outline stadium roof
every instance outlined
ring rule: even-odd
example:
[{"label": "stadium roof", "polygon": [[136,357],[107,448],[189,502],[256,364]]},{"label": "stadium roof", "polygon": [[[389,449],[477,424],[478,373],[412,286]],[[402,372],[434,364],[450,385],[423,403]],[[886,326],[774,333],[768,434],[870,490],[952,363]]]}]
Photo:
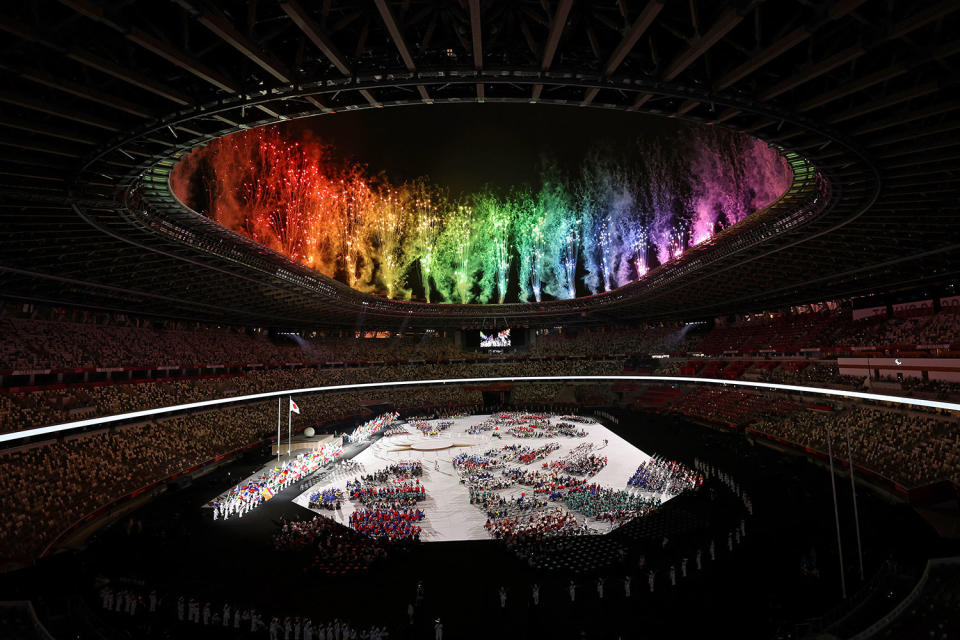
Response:
[{"label": "stadium roof", "polygon": [[[953,0],[723,1],[575,0],[338,0],[156,1],[34,0],[5,6],[0,25],[6,36],[0,66],[5,88],[0,93],[0,296],[14,299],[258,326],[456,326],[690,319],[955,281],[960,264],[960,217],[957,213],[960,150],[957,57],[960,4]],[[542,103],[650,113],[744,131],[780,148],[796,170],[794,184],[782,200],[635,283],[606,294],[566,301],[496,305],[432,305],[388,300],[360,293],[288,260],[183,208],[167,190],[167,176],[178,157],[204,142],[238,130],[305,116],[413,104],[463,103],[468,101]]]}]

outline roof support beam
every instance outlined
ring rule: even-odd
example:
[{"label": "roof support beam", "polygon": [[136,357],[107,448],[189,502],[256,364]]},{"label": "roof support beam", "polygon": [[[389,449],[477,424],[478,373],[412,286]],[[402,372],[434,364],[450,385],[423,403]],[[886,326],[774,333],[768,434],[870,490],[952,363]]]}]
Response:
[{"label": "roof support beam", "polygon": [[[142,118],[148,119],[154,116],[146,108],[127,101],[114,94],[106,93],[61,77],[56,77],[37,69],[22,67],[6,67],[12,72],[25,79],[58,91],[108,107]],[[6,66],[1,62],[0,66]]]},{"label": "roof support beam", "polygon": [[[749,60],[729,72],[714,85],[714,89],[722,90],[808,38],[813,31],[805,26],[800,27]],[[837,67],[849,62],[866,53],[866,49],[855,45],[839,52],[804,71],[779,83],[758,97],[762,100],[770,100]],[[805,111],[858,91],[906,72],[910,68],[901,64],[886,69],[801,104],[799,111]],[[957,9],[957,3],[941,2],[903,21],[883,37],[887,40],[901,37]],[[866,0],[845,0],[834,5],[827,13],[829,19],[836,19],[849,13]],[[727,109],[715,122],[721,123],[737,115],[739,111]],[[696,106],[696,102],[688,101],[680,111],[684,114]],[[952,55],[948,50],[942,55]]]},{"label": "roof support beam", "polygon": [[853,131],[853,135],[861,135],[881,130],[892,127],[899,127],[906,123],[960,109],[960,104],[952,102],[935,104],[925,108],[916,109],[912,109],[906,112],[899,113],[891,117],[877,120],[872,120],[868,123]]},{"label": "roof support beam", "polygon": [[294,23],[337,69],[343,76],[352,76],[352,71],[346,57],[300,4],[295,0],[279,0],[280,7]]},{"label": "roof support beam", "polygon": [[[543,49],[543,55],[540,68],[541,72],[547,72],[550,68],[565,27],[571,8],[573,4],[573,0],[561,0],[554,14],[550,27],[547,39]],[[532,100],[538,100],[542,92],[543,84],[535,84],[533,90],[531,97]]]},{"label": "roof support beam", "polygon": [[[730,7],[726,9],[708,31],[697,39],[682,53],[675,58],[664,73],[664,79],[670,81],[674,79],[742,21],[747,11]],[[684,115],[699,105],[699,101],[689,99],[683,102],[676,114]]]},{"label": "roof support beam", "polygon": [[664,72],[663,76],[665,80],[672,81],[742,21],[746,12],[731,7],[724,10],[715,23],[701,36],[691,43],[687,49],[673,60]]},{"label": "roof support beam", "polygon": [[58,0],[64,5],[85,16],[90,19],[110,27],[122,34],[125,38],[160,57],[220,89],[234,94],[238,90],[233,82],[218,72],[208,67],[204,64],[156,37],[138,28],[123,24],[108,16],[103,8],[88,0]]},{"label": "roof support beam", "polygon": [[70,108],[59,108],[46,102],[12,93],[0,93],[0,102],[15,105],[27,109],[47,114],[113,132],[121,131],[124,124],[113,121],[109,121],[92,115],[82,113]]},{"label": "roof support beam", "polygon": [[663,0],[649,0],[644,9],[634,22],[610,57],[603,71],[605,76],[611,76],[619,67],[632,50],[636,43],[649,27],[664,6]]},{"label": "roof support beam", "polygon": [[4,16],[0,16],[0,30],[10,33],[25,40],[43,45],[83,65],[97,70],[132,85],[165,98],[182,106],[188,104],[189,100],[184,95],[162,83],[147,79],[141,74],[135,73],[92,53],[75,48],[66,49],[62,46],[52,41],[46,39],[30,27],[14,19]]},{"label": "roof support beam", "polygon": [[[393,13],[386,0],[374,0],[375,4],[407,70],[411,72],[416,72],[416,67],[408,47],[398,25]],[[423,101],[428,102],[432,102],[428,93],[423,85],[417,85],[417,88]]]},{"label": "roof support beam", "polygon": [[5,154],[0,154],[0,162],[8,163],[15,166],[26,165],[46,167],[58,170],[66,171],[71,168],[69,164],[64,162],[45,157],[41,157],[19,153],[14,156],[10,156]]},{"label": "roof support beam", "polygon": [[652,94],[647,93],[643,93],[636,98],[631,106],[627,108],[627,111],[634,111],[640,108],[653,97]]},{"label": "roof support beam", "polygon": [[809,68],[786,79],[759,94],[759,99],[763,101],[771,100],[794,88],[812,80],[865,54],[867,50],[861,44],[857,44],[840,51],[819,62],[813,64]]},{"label": "roof support beam", "polygon": [[[353,75],[350,65],[346,57],[300,4],[295,0],[280,0],[280,5],[283,10],[294,23],[334,66],[342,75],[349,77]],[[370,105],[375,106],[379,103],[369,90],[360,90],[360,94]]]},{"label": "roof support beam", "polygon": [[4,114],[0,116],[0,126],[69,141],[87,145],[94,145],[98,142],[91,138],[83,136],[77,133],[72,129],[61,129],[51,126],[47,123],[39,122],[35,119],[26,120],[15,118]]},{"label": "roof support beam", "polygon": [[951,138],[937,138],[929,142],[899,149],[895,149],[887,152],[878,154],[877,158],[884,159],[898,158],[915,154],[925,154],[931,151],[947,148],[956,147],[960,147],[960,138],[955,137]]},{"label": "roof support beam", "polygon": [[[175,0],[193,15],[195,19],[227,44],[245,56],[251,61],[278,81],[285,84],[294,84],[293,74],[285,65],[270,54],[261,49],[258,45],[240,31],[224,14],[211,8],[199,9],[193,6],[189,0]],[[307,96],[306,100],[321,110],[330,111],[328,107],[315,97]],[[278,113],[263,105],[258,105],[259,109],[272,117],[279,117]]]},{"label": "roof support beam", "polygon": [[723,111],[718,117],[713,120],[713,123],[720,124],[737,116],[743,112],[741,110],[733,108],[728,108]]},{"label": "roof support beam", "polygon": [[868,75],[858,80],[841,84],[838,88],[801,103],[796,109],[800,112],[804,112],[824,105],[836,100],[884,82],[907,72],[910,68],[905,64],[897,64]]},{"label": "roof support beam", "polygon": [[[714,85],[714,90],[723,90],[742,79],[809,38],[815,30],[806,24],[793,30],[722,76]],[[867,0],[841,0],[829,8],[826,13],[828,20],[835,20],[848,14]]]},{"label": "roof support beam", "polygon": [[[603,69],[603,76],[610,76],[616,71],[632,50],[636,43],[653,22],[664,6],[664,0],[648,0],[648,2],[637,18],[624,35],[621,41],[614,50]],[[592,103],[599,91],[596,87],[587,91],[582,104],[586,106]]]},{"label": "roof support beam", "polygon": [[208,9],[206,10],[196,10],[195,19],[226,43],[245,56],[255,64],[279,81],[288,84],[292,82],[292,74],[283,64],[264,51],[255,43],[237,29],[233,23],[223,14]]},{"label": "roof support beam", "polygon": [[836,124],[856,117],[919,97],[938,92],[941,88],[939,82],[926,82],[880,99],[870,100],[859,106],[848,110],[828,119],[829,123]]},{"label": "roof support beam", "polygon": [[715,90],[721,90],[730,86],[809,38],[810,34],[808,29],[802,26],[795,29],[722,76],[714,85]]},{"label": "roof support beam", "polygon": [[137,87],[160,96],[182,106],[189,104],[189,98],[175,89],[164,84],[147,78],[141,73],[135,72],[88,52],[77,49],[69,49],[66,54],[68,58],[95,69]]},{"label": "roof support beam", "polygon": [[942,1],[916,13],[902,21],[891,30],[887,37],[892,39],[899,38],[930,23],[940,19],[947,15],[960,9],[960,5],[954,0],[940,0]]},{"label": "roof support beam", "polygon": [[[809,68],[779,83],[758,96],[762,101],[770,100],[796,87],[820,76],[859,57],[867,52],[867,48],[858,44],[842,50],[827,58],[813,65]],[[880,42],[888,41],[902,37],[960,8],[960,3],[949,0],[944,0],[902,21],[896,25],[882,38]]]},{"label": "roof support beam", "polygon": [[213,86],[228,93],[236,93],[238,89],[236,84],[224,75],[192,58],[163,41],[148,34],[139,29],[134,28],[124,35],[127,39]]},{"label": "roof support beam", "polygon": [[[239,88],[232,80],[160,39],[137,28],[122,24],[107,16],[103,9],[86,0],[60,0],[60,2],[87,17],[115,29],[130,41],[212,85],[219,90],[234,94],[238,93]],[[278,113],[263,105],[256,105],[259,110],[273,117],[279,117]],[[231,126],[238,124],[220,115],[213,117]]]},{"label": "roof support beam", "polygon": [[907,161],[902,161],[896,164],[887,165],[883,168],[889,169],[906,168],[911,168],[917,165],[932,164],[942,164],[956,160],[960,160],[960,154],[948,152],[936,155],[928,155]]},{"label": "roof support beam", "polygon": [[49,144],[45,144],[43,140],[39,140],[35,138],[20,139],[3,136],[0,140],[0,145],[64,157],[77,159],[83,157],[84,150],[80,149],[57,148]]},{"label": "roof support beam", "polygon": [[[483,69],[483,58],[482,31],[480,7],[480,0],[469,0],[469,9],[472,39],[472,51],[474,63],[474,68],[479,71]],[[483,83],[476,83],[477,100],[481,101],[484,99],[484,87]]]},{"label": "roof support beam", "polygon": [[42,181],[53,182],[62,182],[66,180],[63,174],[53,175],[52,172],[34,173],[27,173],[23,167],[18,164],[19,169],[16,169],[0,166],[0,175],[22,178],[34,179]]}]

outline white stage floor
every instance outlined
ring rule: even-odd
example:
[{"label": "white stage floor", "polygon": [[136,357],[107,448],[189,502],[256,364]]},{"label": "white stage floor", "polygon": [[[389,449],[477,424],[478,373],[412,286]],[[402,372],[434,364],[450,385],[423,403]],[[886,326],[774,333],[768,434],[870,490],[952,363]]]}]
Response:
[{"label": "white stage floor", "polygon": [[[421,461],[424,473],[419,479],[427,495],[417,506],[425,511],[425,518],[418,523],[422,528],[421,541],[483,540],[492,538],[484,528],[488,516],[480,507],[470,504],[468,488],[461,483],[451,460],[459,454],[480,455],[490,449],[515,444],[536,448],[551,442],[558,442],[561,447],[544,458],[529,465],[516,464],[524,469],[537,470],[544,463],[559,459],[584,442],[593,442],[595,454],[608,457],[608,464],[588,481],[615,489],[627,489],[627,482],[639,465],[651,457],[598,423],[576,424],[588,433],[585,437],[517,438],[504,433],[505,427],[501,427],[502,438],[494,438],[490,432],[467,434],[468,429],[488,419],[490,415],[475,415],[453,419],[454,424],[438,436],[424,436],[411,425],[407,425],[408,434],[381,438],[352,459],[361,466],[358,471],[349,475],[337,473],[316,484],[294,499],[295,504],[308,508],[310,494],[330,488],[345,489],[346,482],[402,461]],[[340,512],[314,508],[316,513],[347,525],[357,505],[345,497]],[[530,487],[518,485],[497,491],[506,498],[519,496],[521,492],[533,493]],[[610,523],[587,520],[587,526],[597,533],[605,533],[611,529]],[[418,450],[394,451],[408,445]],[[664,495],[659,497],[665,502],[672,496]],[[576,515],[580,522],[584,521],[584,516]],[[563,506],[560,502],[550,506]]]}]

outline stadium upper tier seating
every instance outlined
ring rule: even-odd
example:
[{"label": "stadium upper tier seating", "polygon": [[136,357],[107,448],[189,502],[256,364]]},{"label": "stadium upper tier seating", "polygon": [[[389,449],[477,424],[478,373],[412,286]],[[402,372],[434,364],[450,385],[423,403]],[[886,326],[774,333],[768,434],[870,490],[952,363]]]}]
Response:
[{"label": "stadium upper tier seating", "polygon": [[[58,320],[51,309],[43,320],[10,313],[0,319],[0,391],[0,433],[86,418],[254,392],[330,384],[432,378],[540,375],[612,375],[644,373],[795,383],[855,389],[863,385],[863,377],[840,375],[836,362],[823,353],[817,358],[781,355],[812,347],[835,348],[839,345],[950,344],[960,336],[960,314],[953,311],[884,320],[850,321],[849,312],[817,313],[759,317],[705,330],[699,327],[612,328],[551,333],[535,337],[531,344],[505,356],[461,349],[452,337],[435,333],[401,338],[375,339],[335,336],[300,338],[209,327],[160,327],[113,317],[110,324]],[[948,398],[959,391],[958,384],[912,379],[904,381],[899,392]],[[644,359],[647,354],[672,353],[669,359]]]},{"label": "stadium upper tier seating", "polygon": [[[355,339],[342,335],[297,339],[269,339],[265,333],[207,327],[169,328],[112,319],[110,324],[31,318],[10,314],[0,317],[0,372],[123,367],[186,367],[219,364],[310,362],[384,362],[497,356],[459,348],[452,337],[439,334],[385,339]],[[871,346],[881,350],[943,344],[960,354],[960,313],[952,309],[933,314],[852,321],[849,311],[746,317],[733,324],[719,324],[706,332],[696,326],[669,326],[572,330],[541,335],[521,350],[522,355],[535,356],[657,353],[750,354],[764,353],[797,354],[807,348],[836,349]]]}]

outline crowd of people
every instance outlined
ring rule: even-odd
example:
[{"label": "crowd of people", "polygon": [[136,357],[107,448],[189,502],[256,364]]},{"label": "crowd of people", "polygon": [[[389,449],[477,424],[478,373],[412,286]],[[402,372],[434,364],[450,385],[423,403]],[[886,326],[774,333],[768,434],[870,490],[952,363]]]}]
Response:
[{"label": "crowd of people", "polygon": [[505,477],[518,484],[531,487],[535,494],[547,494],[551,500],[559,500],[564,495],[564,491],[587,484],[587,479],[583,478],[563,475],[556,470],[541,471],[516,467],[511,467],[501,471]]},{"label": "crowd of people", "polygon": [[[265,392],[329,385],[445,377],[446,373],[442,366],[433,365],[436,369],[427,376],[424,368],[412,365],[394,365],[387,370],[375,367],[324,369],[311,368],[258,370],[235,376],[159,382],[149,381],[133,384],[117,384],[69,389],[53,389],[0,394],[0,430],[6,432],[103,416],[222,398],[235,397]],[[424,394],[424,388],[412,387],[404,390],[405,395],[389,389],[377,392],[391,400],[397,409],[464,407],[473,407],[483,403],[480,392],[451,387],[432,388],[431,394]],[[341,391],[322,394],[331,404],[339,398],[343,416],[356,412],[358,392]],[[509,371],[511,367],[497,367],[487,370],[468,371],[467,375],[496,375]],[[453,397],[461,398],[462,405],[449,400]]]},{"label": "crowd of people", "polygon": [[[362,367],[279,369],[256,370],[228,377],[112,384],[62,389],[58,388],[0,394],[0,431],[10,431],[109,415],[267,391],[329,385],[425,378],[488,377],[522,375],[622,375],[625,365],[623,360],[551,360],[535,361],[459,363],[391,364]],[[800,368],[757,368],[754,378],[760,380],[854,389],[863,387],[863,379],[839,374],[835,365],[813,363]],[[495,419],[489,424],[478,425],[471,430],[474,434],[490,430],[522,437],[579,437],[586,431],[562,420],[559,424],[531,421],[521,424]],[[553,391],[524,397],[525,384],[517,384],[511,397],[514,403],[545,405],[559,403],[554,394],[570,392],[569,404],[589,404],[610,399],[602,394],[592,394],[583,386],[539,383],[538,387]],[[914,381],[908,379],[904,385],[906,392],[923,391],[946,397],[960,390],[960,386],[951,383]],[[650,372],[663,375],[682,375],[683,361],[663,361],[661,368]],[[744,413],[727,411],[725,419],[738,422]],[[407,431],[402,425],[384,426],[394,434]],[[464,401],[466,406],[479,404],[479,392],[473,392],[473,399]],[[443,423],[430,422],[429,430],[441,432]],[[405,402],[399,407],[414,407],[417,403]],[[450,392],[442,388],[437,391],[441,396]],[[430,405],[443,405],[439,398]],[[411,388],[414,398],[419,392]],[[742,392],[748,400],[752,394]]]},{"label": "crowd of people", "polygon": [[384,429],[389,427],[397,422],[399,418],[399,413],[395,412],[390,412],[379,415],[375,418],[365,422],[358,426],[348,436],[344,436],[344,443],[355,443],[362,442],[379,433]]},{"label": "crowd of people", "polygon": [[347,482],[347,491],[351,500],[359,503],[368,508],[379,508],[377,509],[411,507],[425,498],[425,489],[419,481],[405,483],[393,486],[376,487],[363,482],[359,481],[353,483]]},{"label": "crowd of people", "polygon": [[545,502],[535,497],[527,497],[525,493],[515,497],[507,497],[493,490],[470,487],[469,491],[470,503],[477,506],[486,512],[488,519],[497,519],[521,514],[525,512],[540,510],[545,506]]},{"label": "crowd of people", "polygon": [[107,615],[124,618],[126,622],[144,620],[163,623],[175,630],[178,625],[195,625],[202,628],[206,634],[212,634],[221,629],[257,637],[265,635],[272,640],[346,640],[363,637],[372,640],[386,640],[390,634],[384,626],[369,626],[355,627],[338,617],[324,622],[305,616],[273,616],[269,618],[256,608],[229,602],[220,603],[181,595],[163,593],[149,587],[126,584],[107,585],[100,588],[98,595],[102,611]]},{"label": "crowd of people", "polygon": [[[453,338],[371,340],[341,335],[312,338],[299,345],[259,333],[120,320],[104,326],[78,317],[41,319],[4,315],[0,347],[0,371],[39,368],[180,365],[180,369],[206,363],[266,363],[262,370],[224,377],[112,384],[0,394],[0,431],[10,431],[95,416],[278,389],[390,379],[532,375],[623,374],[624,357],[597,359],[562,358],[497,361],[481,357],[459,362],[441,362],[457,351]],[[0,507],[6,513],[0,531],[3,556],[32,557],[79,519],[130,493],[269,436],[275,407],[262,403],[101,431],[0,454]],[[741,426],[754,423],[751,428],[818,450],[824,450],[823,421],[851,427],[855,462],[907,486],[960,477],[960,434],[949,419],[927,414],[906,414],[886,407],[848,410],[834,416],[805,411],[774,415],[777,402],[760,394],[727,391],[705,397],[698,391],[683,395],[669,410]],[[917,342],[948,344],[956,334],[958,313],[947,311],[915,317],[872,320],[867,324],[814,317],[725,326],[722,334],[735,349],[759,345],[771,331],[798,336],[812,327],[852,326],[871,327],[862,336],[846,329],[831,332],[825,343],[867,344],[871,339],[901,343],[907,335]],[[674,340],[677,328],[581,330],[537,336],[530,353],[544,355],[630,354],[671,346],[677,349],[704,343],[705,335],[718,335],[719,329]],[[377,390],[377,396],[397,409],[430,407],[481,407],[481,391],[448,385],[433,387]],[[353,415],[366,395],[358,392],[334,392],[298,398],[304,413],[296,421],[312,424]],[[476,432],[553,433],[575,437],[583,427],[568,419],[510,423],[523,414],[510,414],[475,427]],[[797,369],[757,367],[758,373],[777,380],[854,384],[840,376],[834,364],[816,362]],[[269,368],[271,362],[352,362],[345,354],[357,354],[356,362],[376,362],[380,365],[313,368]],[[907,391],[953,392],[949,383],[905,381]],[[508,479],[492,474],[484,479],[488,488]],[[421,363],[403,357],[428,354]]]},{"label": "crowd of people", "polygon": [[862,407],[852,407],[842,411],[803,411],[781,419],[760,421],[751,427],[755,430],[827,454],[827,429],[831,434],[834,455],[841,459],[847,459],[846,439],[848,432],[853,463],[870,470],[908,488],[941,480],[960,482],[960,423],[953,417],[899,410]]},{"label": "crowd of people", "polygon": [[550,416],[526,416],[527,424],[522,423],[507,429],[508,434],[517,438],[552,438],[556,437],[581,438],[587,436],[587,431],[569,422],[559,421],[554,425]]},{"label": "crowd of people", "polygon": [[[0,359],[12,370],[24,370],[111,367],[193,367],[219,363],[262,364],[296,362],[403,361],[449,357],[462,353],[452,336],[438,332],[388,339],[362,339],[352,332],[335,331],[327,335],[306,336],[296,341],[257,330],[244,330],[207,326],[184,322],[136,319],[118,315],[105,322],[104,314],[89,314],[81,310],[66,311],[61,309],[48,309],[26,316],[14,313],[0,317]],[[43,318],[37,314],[47,312]]]},{"label": "crowd of people", "polygon": [[[0,453],[0,510],[5,514],[0,523],[0,564],[29,562],[75,523],[117,500],[174,475],[276,435],[276,403],[267,401],[248,405],[174,417],[165,420],[92,432]],[[432,406],[443,403],[453,407],[480,405],[479,394],[457,387],[386,390],[380,396],[397,407]],[[349,417],[365,396],[360,392],[338,392],[297,399],[302,415],[294,418],[303,425]]]},{"label": "crowd of people", "polygon": [[410,435],[406,423],[395,423],[385,427],[382,432],[383,437],[390,437],[402,435]]},{"label": "crowd of people", "polygon": [[528,465],[545,458],[551,453],[559,449],[560,445],[556,442],[550,442],[534,449],[530,447],[518,445],[505,445],[498,449],[492,449],[485,452],[484,456],[497,459],[504,463],[516,461]]},{"label": "crowd of people", "polygon": [[454,423],[452,420],[430,420],[420,419],[411,422],[412,426],[421,432],[424,436],[438,436],[443,432],[450,428]]},{"label": "crowd of people", "polygon": [[494,473],[494,471],[504,468],[503,462],[497,458],[481,455],[461,453],[453,458],[452,464],[462,484],[466,485],[471,491],[476,490],[494,491],[512,486],[513,482]]},{"label": "crowd of people", "polygon": [[[38,553],[74,523],[112,501],[176,473],[271,435],[276,407],[271,402],[174,418],[159,422],[98,432],[0,455],[0,506],[5,514],[0,533],[4,557],[28,558]],[[882,406],[865,415],[856,409],[845,412],[851,422],[855,462],[905,486],[960,477],[960,434],[952,421],[928,414],[903,414]],[[798,444],[825,451],[825,437],[814,427],[837,416],[801,411],[791,415],[762,419],[750,427]],[[402,392],[385,390],[377,393],[401,407],[445,402],[455,406],[480,405],[479,392],[451,386],[418,389],[405,387]],[[304,415],[294,418],[309,423],[346,416],[357,407],[362,395],[352,391],[298,398]],[[496,488],[509,480],[498,474],[474,479],[487,488]],[[489,430],[498,428],[492,420]]]},{"label": "crowd of people", "polygon": [[308,561],[311,571],[318,574],[327,575],[364,571],[386,556],[388,552],[387,546],[333,520],[322,516],[315,516],[309,520],[296,520],[283,522],[274,537],[274,545],[276,549],[284,551],[298,551],[308,553],[310,557]]},{"label": "crowd of people", "polygon": [[543,464],[543,468],[562,472],[573,475],[588,477],[595,475],[607,465],[608,461],[607,456],[599,456],[594,453],[594,442],[584,442],[573,449],[560,459]]},{"label": "crowd of people", "polygon": [[[217,397],[322,384],[343,384],[398,379],[535,375],[620,374],[627,367],[627,353],[635,353],[646,344],[640,340],[630,352],[603,348],[602,353],[622,354],[605,360],[584,360],[573,357],[575,352],[565,353],[567,358],[544,360],[519,359],[495,362],[479,358],[443,363],[442,350],[434,351],[426,361],[414,363],[376,356],[371,366],[343,365],[352,349],[387,350],[411,342],[404,339],[382,340],[350,338],[329,341],[330,353],[336,366],[272,369],[270,363],[311,362],[304,352],[309,346],[295,348],[262,336],[227,331],[173,331],[162,344],[183,338],[184,344],[162,350],[164,354],[195,355],[183,362],[212,362],[267,363],[262,369],[218,374],[201,378],[162,380],[129,379],[110,384],[88,385],[0,394],[0,422],[7,430],[65,422],[76,419],[205,400]],[[863,382],[838,376],[834,364],[799,368],[758,369],[758,375],[774,380],[846,385]],[[561,339],[563,344],[607,346],[616,344],[614,337],[645,335],[643,330],[584,331]],[[559,403],[563,387],[538,384],[529,395],[526,383],[516,387],[517,402],[548,404]],[[78,326],[96,333],[96,326],[65,322],[36,323],[52,336],[57,328],[69,332]],[[154,366],[152,348],[125,362]],[[656,373],[674,373],[683,366],[681,361],[665,361]],[[108,354],[96,350],[100,368],[117,362]],[[151,329],[138,328],[121,330],[117,335],[141,332],[150,337],[157,333]],[[125,343],[125,350],[141,344],[153,344],[148,338]],[[222,352],[224,344],[236,346],[229,359]],[[170,370],[171,377],[182,374],[184,367]],[[932,317],[953,319],[958,314],[940,314]],[[94,340],[94,344],[110,345],[109,339]],[[425,342],[427,352],[432,342],[445,343],[444,339]],[[7,350],[10,354],[20,353],[16,348]],[[939,327],[947,321],[930,322]]]},{"label": "crowd of people", "polygon": [[697,488],[703,483],[703,477],[695,471],[676,461],[669,461],[655,455],[640,465],[628,481],[628,486],[644,491],[663,494],[678,495],[684,491]]},{"label": "crowd of people", "polygon": [[385,539],[395,541],[419,541],[422,528],[415,524],[423,519],[425,515],[423,510],[414,508],[402,508],[388,507],[386,508],[362,509],[354,511],[349,518],[350,526],[359,532],[373,539]]},{"label": "crowd of people", "polygon": [[344,491],[338,488],[329,488],[318,491],[311,492],[308,498],[308,507],[312,509],[316,509],[337,510],[342,508],[342,503],[344,499]]},{"label": "crowd of people", "polygon": [[487,520],[484,527],[494,538],[510,543],[533,541],[549,537],[579,535],[590,534],[589,530],[584,523],[578,521],[576,517],[559,507],[546,510],[540,510],[533,513],[501,517],[492,517]]},{"label": "crowd of people", "polygon": [[659,498],[636,495],[626,491],[614,489],[595,484],[590,484],[572,488],[566,491],[564,498],[565,504],[571,509],[583,514],[588,517],[609,522],[617,526],[635,518],[646,514],[659,506],[661,502]]},{"label": "crowd of people", "polygon": [[391,480],[404,480],[422,477],[423,473],[423,465],[422,461],[416,460],[410,460],[396,463],[362,476],[358,479],[362,482],[373,483],[384,483]]},{"label": "crowd of people", "polygon": [[116,500],[168,477],[264,438],[263,426],[270,423],[271,407],[263,405],[245,407],[173,418],[157,424],[149,423],[108,430],[103,430],[6,452],[0,455],[0,510],[4,515],[0,522],[0,562],[29,559],[39,554],[63,532],[83,518]]},{"label": "crowd of people", "polygon": [[914,378],[908,377],[901,380],[901,387],[903,392],[910,395],[927,395],[939,400],[948,400],[960,397],[960,383],[943,380]]},{"label": "crowd of people", "polygon": [[341,439],[320,443],[316,448],[308,452],[299,454],[294,458],[283,462],[277,467],[263,471],[257,476],[217,497],[213,502],[213,519],[225,520],[234,515],[241,517],[246,513],[273,497],[276,493],[312,474],[322,466],[334,463],[341,459],[343,450]]},{"label": "crowd of people", "polygon": [[[622,375],[627,369],[627,359],[583,360],[569,358],[549,360],[518,360],[501,362],[383,363],[367,366],[339,366],[331,368],[267,368],[211,377],[161,381],[139,380],[65,388],[58,387],[0,394],[0,430],[10,431],[67,422],[82,419],[266,391],[319,386],[397,380],[540,375]],[[862,388],[865,378],[839,374],[835,361],[783,362],[745,361],[748,366],[737,368],[736,377],[747,375],[756,380],[851,389]],[[584,386],[537,383],[535,391],[528,394],[530,383],[517,384],[512,393],[512,402],[521,405],[589,404],[610,399],[598,388],[595,394]],[[582,429],[531,422],[521,425],[504,422],[492,428],[525,437],[578,436]],[[904,380],[904,393],[922,391],[945,397],[960,392],[960,385],[939,381],[928,382],[908,379]],[[660,375],[685,375],[690,361],[680,358],[660,360],[659,367],[648,372]],[[440,432],[442,423],[431,422],[431,429]],[[730,366],[717,375],[727,376]],[[698,369],[696,375],[711,375]]]},{"label": "crowd of people", "polygon": [[[431,362],[468,357],[478,360],[500,356],[479,350],[469,351],[458,345],[452,332],[409,333],[385,338],[361,336],[355,332],[336,331],[328,335],[303,335],[296,341],[284,336],[271,336],[261,331],[241,330],[167,321],[146,320],[117,316],[107,319],[78,310],[44,309],[27,316],[13,312],[0,316],[0,361],[11,370],[76,369],[101,367],[190,368],[218,363],[235,364],[262,364],[300,362]],[[773,351],[795,353],[804,348],[916,345],[951,345],[960,342],[960,315],[954,306],[934,313],[932,307],[904,315],[870,317],[854,321],[850,309],[816,312],[749,315],[708,328],[672,325],[564,329],[537,332],[524,348],[524,355],[538,357],[697,352],[706,353]]]}]

